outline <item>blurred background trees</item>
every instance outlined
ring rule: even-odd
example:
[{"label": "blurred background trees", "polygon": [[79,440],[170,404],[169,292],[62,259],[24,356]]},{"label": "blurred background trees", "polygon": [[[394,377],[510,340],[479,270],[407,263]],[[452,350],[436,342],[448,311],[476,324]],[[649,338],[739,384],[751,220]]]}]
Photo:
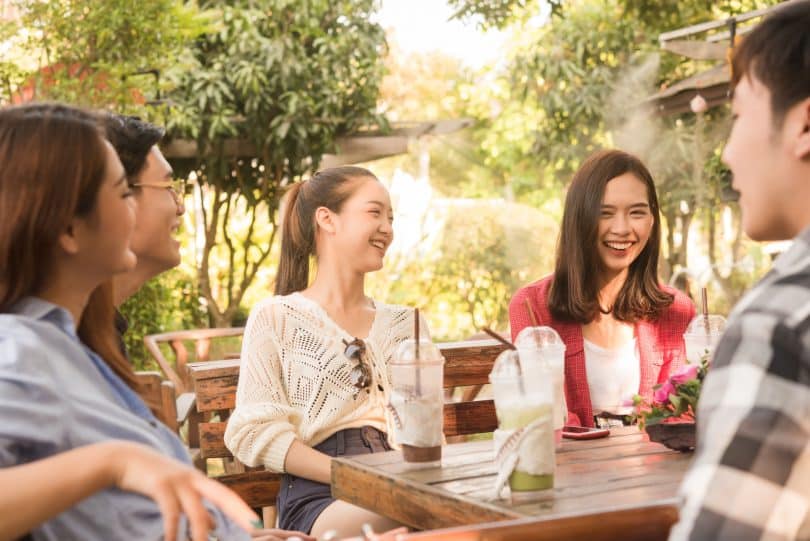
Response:
[{"label": "blurred background trees", "polygon": [[503,33],[505,45],[497,60],[473,67],[446,53],[405,51],[378,23],[379,3],[371,0],[180,1],[15,0],[18,16],[0,23],[0,103],[35,98],[56,99],[139,114],[168,126],[171,138],[166,148],[179,175],[188,176],[195,190],[187,196],[182,267],[154,281],[124,307],[134,327],[128,342],[136,348],[143,334],[193,326],[242,324],[251,305],[271,292],[278,247],[278,207],[286,188],[312,172],[341,136],[386,129],[389,122],[470,118],[471,127],[453,134],[413,138],[408,153],[366,164],[390,187],[397,212],[395,241],[384,269],[369,280],[372,294],[385,301],[417,305],[427,312],[434,337],[445,340],[466,338],[485,325],[506,329],[508,300],[516,288],[551,272],[565,186],[581,160],[596,148],[613,145],[639,154],[651,168],[659,188],[664,228],[662,278],[684,287],[709,286],[712,309],[724,312],[771,263],[761,247],[746,241],[739,228],[739,210],[729,190],[729,175],[719,159],[727,128],[728,107],[657,117],[647,98],[710,64],[661,51],[657,37],[663,32],[776,4],[776,0],[447,0],[452,17],[481,30]]}]

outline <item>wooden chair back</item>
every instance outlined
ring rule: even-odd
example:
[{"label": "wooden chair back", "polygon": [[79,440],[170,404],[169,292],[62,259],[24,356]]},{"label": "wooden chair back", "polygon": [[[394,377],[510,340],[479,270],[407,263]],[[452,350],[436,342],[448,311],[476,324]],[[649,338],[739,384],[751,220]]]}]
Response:
[{"label": "wooden chair back", "polygon": [[[203,459],[225,459],[232,463],[225,475],[216,478],[234,489],[252,508],[273,505],[278,491],[279,476],[259,468],[249,468],[238,462],[224,444],[224,434],[228,417],[235,406],[235,398],[239,375],[239,361],[234,359],[188,364],[188,371],[196,396],[196,409],[201,415],[209,414],[217,420],[199,423],[200,455]],[[494,339],[437,344],[445,359],[444,376],[444,388],[485,385],[497,355],[506,348]],[[493,431],[498,426],[493,400],[465,400],[444,404],[444,431],[446,436],[466,435]]]},{"label": "wooden chair back", "polygon": [[172,431],[177,432],[179,427],[176,402],[175,386],[171,381],[165,380],[159,372],[153,371],[142,371],[134,373],[139,384],[140,395],[158,419],[168,426]]},{"label": "wooden chair back", "polygon": [[[145,346],[156,361],[168,380],[175,385],[176,393],[180,395],[193,391],[193,386],[188,376],[187,366],[189,362],[204,362],[210,359],[212,340],[234,337],[241,337],[244,330],[241,326],[230,328],[197,329],[167,332],[159,334],[148,335],[144,337]],[[215,358],[238,358],[240,346],[235,346]],[[160,343],[168,343],[174,355],[174,363],[167,359],[160,347]],[[188,342],[193,344],[193,358],[189,353]]]}]

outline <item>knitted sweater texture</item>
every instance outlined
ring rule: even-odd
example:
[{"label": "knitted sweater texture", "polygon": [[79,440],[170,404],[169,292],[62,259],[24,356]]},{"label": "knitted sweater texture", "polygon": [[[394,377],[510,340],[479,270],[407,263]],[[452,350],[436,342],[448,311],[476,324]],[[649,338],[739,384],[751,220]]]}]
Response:
[{"label": "knitted sweater texture", "polygon": [[389,365],[399,343],[413,335],[413,312],[409,308],[375,302],[376,313],[368,337],[362,337],[366,344],[365,361],[372,370],[372,384],[360,393],[350,382],[349,374],[355,363],[344,355],[345,344],[354,338],[330,318],[320,305],[297,292],[286,296],[275,296],[258,303],[251,312],[244,333],[235,408],[229,419],[224,439],[227,446],[238,459],[250,466],[262,465],[276,472],[283,472],[286,455],[295,438],[310,446],[316,445],[339,430],[370,425],[390,434],[390,422],[385,409],[391,389]]}]

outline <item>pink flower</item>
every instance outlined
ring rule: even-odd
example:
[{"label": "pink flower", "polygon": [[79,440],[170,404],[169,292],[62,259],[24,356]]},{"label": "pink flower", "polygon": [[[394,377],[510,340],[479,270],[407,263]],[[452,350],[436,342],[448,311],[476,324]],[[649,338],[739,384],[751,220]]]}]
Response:
[{"label": "pink flower", "polygon": [[676,373],[670,377],[670,382],[674,385],[680,385],[697,378],[699,369],[698,365],[691,364],[684,367]]},{"label": "pink flower", "polygon": [[675,389],[671,382],[667,381],[659,388],[655,391],[653,397],[655,402],[661,404],[666,403],[670,394],[675,394]]}]

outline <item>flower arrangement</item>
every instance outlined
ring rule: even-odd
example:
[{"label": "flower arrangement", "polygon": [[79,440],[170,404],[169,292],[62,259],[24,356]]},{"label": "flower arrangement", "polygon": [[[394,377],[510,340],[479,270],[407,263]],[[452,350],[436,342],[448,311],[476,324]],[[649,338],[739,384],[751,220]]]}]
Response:
[{"label": "flower arrangement", "polygon": [[654,387],[653,399],[649,402],[639,395],[633,396],[633,404],[635,408],[635,416],[641,429],[660,424],[689,422],[694,423],[696,414],[697,403],[699,398],[702,384],[708,370],[709,358],[708,353],[702,357],[700,364],[689,364],[670,376],[667,381]]}]

